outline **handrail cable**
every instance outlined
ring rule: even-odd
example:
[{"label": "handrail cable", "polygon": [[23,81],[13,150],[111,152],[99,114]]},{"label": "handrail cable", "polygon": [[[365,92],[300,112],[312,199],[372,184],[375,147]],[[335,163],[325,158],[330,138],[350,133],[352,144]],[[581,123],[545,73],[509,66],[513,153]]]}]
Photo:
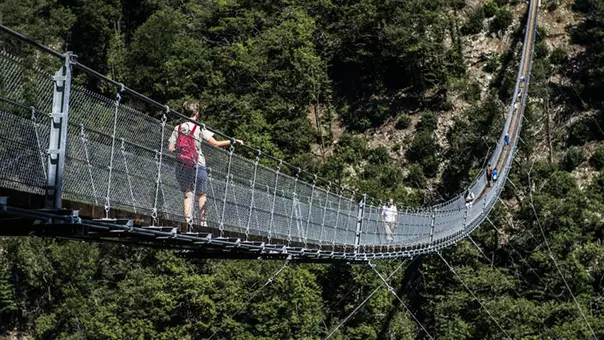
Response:
[{"label": "handrail cable", "polygon": [[[280,268],[264,283],[264,285],[257,289],[247,300],[242,307],[228,317],[232,318],[231,319],[242,311],[247,308],[250,301],[256,297],[262,290],[273,282],[277,277],[289,264],[291,257],[288,257]],[[219,330],[216,330],[210,337],[205,340],[209,340],[213,338],[217,334]]]},{"label": "handrail cable", "polygon": [[[374,295],[382,288],[383,284],[378,287],[357,306],[352,312],[347,315],[345,319],[340,322],[327,336],[322,339],[325,340],[329,338],[342,326],[366,303],[370,300],[373,295]],[[406,264],[405,269],[412,263],[413,263],[414,259],[412,259],[409,261],[405,260],[385,279],[388,280]]]},{"label": "handrail cable", "polygon": [[[570,287],[559,266],[552,252],[540,220],[538,215],[534,206],[532,191],[533,190],[529,190],[529,196],[530,201],[529,204],[534,214],[541,234],[545,242],[546,247],[550,258],[553,262],[559,274],[570,294],[585,323],[586,324],[594,339],[598,339],[598,338],[592,328],[575,296]],[[534,160],[527,174],[528,178],[529,188],[530,189],[531,185],[531,174],[534,164]]]},{"label": "handrail cable", "polygon": [[463,280],[455,270],[446,260],[442,255],[440,251],[437,252],[437,254],[458,279],[466,289],[472,296],[480,305],[486,312],[489,316],[495,323],[508,339],[512,339],[508,334],[497,321],[486,307]]},{"label": "handrail cable", "polygon": [[370,261],[369,260],[369,265],[382,281],[383,285],[385,285],[385,286],[389,292],[393,294],[405,309],[412,317],[430,339],[434,340],[434,339],[419,320],[417,318],[414,314],[402,300],[395,291],[394,289],[382,275],[376,268],[375,264]]}]

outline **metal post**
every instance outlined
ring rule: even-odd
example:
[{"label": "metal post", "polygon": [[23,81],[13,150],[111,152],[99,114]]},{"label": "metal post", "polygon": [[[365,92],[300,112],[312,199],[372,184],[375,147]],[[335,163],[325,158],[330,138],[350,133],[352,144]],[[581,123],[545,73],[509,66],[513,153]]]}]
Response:
[{"label": "metal post", "polygon": [[464,210],[463,227],[463,232],[465,233],[467,226],[467,221],[469,206],[470,205],[466,204],[465,211]]},{"label": "metal post", "polygon": [[431,221],[430,238],[430,246],[432,246],[433,242],[434,235],[435,221],[435,211],[433,208],[432,212]]},{"label": "metal post", "polygon": [[357,224],[355,240],[354,247],[354,251],[355,255],[358,254],[359,244],[360,246],[360,241],[362,226],[362,221],[364,216],[364,212],[366,200],[367,198],[367,194],[363,194],[363,199],[359,202],[359,206],[357,218]]},{"label": "metal post", "polygon": [[45,197],[45,208],[52,209],[60,209],[62,206],[62,191],[66,152],[69,104],[71,81],[71,72],[72,52],[66,52],[63,66],[56,72],[53,78],[54,82],[53,99],[51,118],[50,134],[49,138],[47,183]]}]

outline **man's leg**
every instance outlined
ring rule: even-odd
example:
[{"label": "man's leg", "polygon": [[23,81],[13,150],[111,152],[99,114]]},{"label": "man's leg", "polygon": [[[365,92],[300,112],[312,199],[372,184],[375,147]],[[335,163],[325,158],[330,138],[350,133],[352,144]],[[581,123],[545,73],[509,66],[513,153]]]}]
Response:
[{"label": "man's leg", "polygon": [[200,195],[199,194],[198,199],[199,215],[200,221],[200,225],[203,227],[207,227],[206,214],[206,209],[207,195],[204,193]]},{"label": "man's leg", "polygon": [[185,222],[188,224],[192,224],[193,210],[193,192],[191,191],[186,191],[184,195],[184,212]]},{"label": "man's leg", "polygon": [[197,184],[196,191],[198,195],[198,204],[199,218],[200,226],[207,227],[206,213],[207,191],[208,173],[206,168],[199,166],[197,172]]},{"label": "man's leg", "polygon": [[387,236],[387,239],[390,240],[392,239],[392,232],[390,227],[390,223],[388,222],[384,222],[385,232]]}]

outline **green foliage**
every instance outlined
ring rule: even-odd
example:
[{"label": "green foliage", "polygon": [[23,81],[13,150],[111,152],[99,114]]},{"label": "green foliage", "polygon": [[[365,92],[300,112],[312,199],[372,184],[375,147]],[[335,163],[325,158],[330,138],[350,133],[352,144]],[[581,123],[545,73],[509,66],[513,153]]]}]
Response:
[{"label": "green foliage", "polygon": [[486,18],[490,18],[496,15],[499,9],[499,5],[494,1],[489,1],[484,4],[484,14]]},{"label": "green foliage", "polygon": [[561,163],[561,166],[563,170],[570,172],[573,170],[583,162],[585,158],[582,148],[578,147],[570,147],[567,151]]},{"label": "green foliage", "polygon": [[592,98],[591,105],[598,107],[604,101],[600,95],[604,90],[604,39],[601,38],[604,34],[604,23],[601,19],[604,15],[604,6],[602,0],[576,0],[572,8],[584,15],[584,20],[576,27],[572,33],[573,42],[584,45],[586,51],[578,56],[590,64],[588,67],[581,68],[574,73],[571,73],[579,82],[581,90],[581,95]]},{"label": "green foliage", "polygon": [[438,120],[438,119],[435,113],[429,111],[421,113],[421,117],[420,120],[416,126],[416,131],[421,132],[431,132],[435,130],[437,126]]},{"label": "green foliage", "polygon": [[409,127],[411,123],[411,118],[409,115],[405,114],[401,115],[400,115],[395,125],[395,128],[400,130],[405,129]]},{"label": "green foliage", "polygon": [[491,32],[505,31],[511,24],[513,19],[512,12],[506,7],[502,7],[497,10],[494,18],[491,22],[490,27],[489,26]]},{"label": "green foliage", "polygon": [[535,45],[534,57],[537,58],[545,58],[549,55],[550,51],[548,45],[544,42],[546,41],[541,41]]},{"label": "green foliage", "polygon": [[565,64],[568,60],[568,53],[563,49],[559,47],[555,47],[552,51],[550,55],[550,60],[553,65],[561,65]]},{"label": "green foliage", "polygon": [[[429,203],[434,197],[449,197],[464,190],[499,137],[505,110],[491,94],[481,101],[479,84],[468,81],[459,34],[481,34],[486,17],[491,18],[491,32],[508,29],[512,17],[507,0],[490,1],[474,10],[461,26],[452,12],[465,8],[465,1],[312,1],[284,2],[160,0],[127,2],[109,1],[6,1],[0,4],[1,22],[57,49],[73,48],[83,62],[175,108],[186,98],[202,99],[204,122],[337,183],[344,183],[381,200],[390,197],[411,206]],[[364,266],[292,264],[250,301],[246,302],[282,264],[277,262],[186,260],[169,251],[25,238],[0,240],[0,337],[22,332],[36,338],[83,339],[191,339],[204,338],[263,339],[322,338],[344,320],[382,281]],[[501,236],[483,224],[472,235],[490,261],[486,261],[472,244],[463,240],[442,253],[513,339],[559,338],[582,339],[591,336],[586,330],[549,255],[554,256],[598,335],[604,328],[601,306],[604,253],[602,243],[604,200],[604,175],[598,175],[586,189],[568,173],[582,161],[581,148],[570,148],[560,165],[542,161],[516,166],[504,199],[514,200],[510,207],[497,204],[490,217],[522,257],[498,242]],[[415,260],[406,272],[395,274],[389,283],[436,339],[501,339],[501,332],[457,279],[437,256],[423,256]],[[325,161],[311,154],[310,145],[319,141],[308,116],[320,109],[322,122],[328,125],[334,112],[349,131],[376,128],[400,112],[422,111],[416,134],[409,137],[408,175],[388,156],[388,146],[369,150],[365,136],[344,132]],[[581,96],[593,107],[601,107],[604,85],[602,0],[576,0],[574,8],[585,16],[572,34],[575,42],[585,45],[586,53],[577,56],[586,67],[570,68]],[[334,335],[342,339],[409,339],[426,337],[389,291],[382,289]],[[435,111],[452,107],[450,91],[463,95],[474,104],[456,118],[445,140],[451,147],[441,151],[433,137],[438,121]],[[494,85],[502,101],[508,102],[516,74],[512,49],[505,55],[488,59],[484,69],[501,77]],[[570,63],[562,48],[549,52],[543,40],[545,33],[541,27],[533,73],[537,79],[553,73],[552,66]],[[601,113],[591,120],[580,121],[570,127],[568,143],[575,146],[602,137],[594,122],[604,122]],[[445,170],[433,197],[426,196],[427,177],[435,176],[442,160]],[[2,39],[4,49],[34,56],[16,43]],[[380,273],[389,273],[401,262],[376,261]],[[598,169],[604,167],[604,151],[599,147],[591,160]],[[408,129],[412,118],[401,114],[395,125],[397,129]],[[81,75],[76,81],[96,90],[106,89]],[[545,251],[540,229],[541,225],[554,254]],[[56,66],[36,54],[35,63]],[[531,107],[524,113],[530,127]],[[534,159],[529,143],[527,158]],[[533,194],[535,212],[528,201]],[[525,174],[531,168],[531,183]]]},{"label": "green foliage", "polygon": [[432,130],[424,130],[416,134],[408,150],[407,155],[410,161],[415,162],[421,165],[426,175],[432,177],[435,175],[438,169],[439,163],[437,156],[438,148],[434,139]]},{"label": "green foliage", "polygon": [[564,198],[574,192],[577,188],[575,179],[570,174],[566,172],[559,171],[551,174],[544,188],[544,191],[549,194],[556,198]]},{"label": "green foliage", "polygon": [[480,6],[474,9],[470,14],[466,22],[461,29],[461,33],[465,35],[476,34],[481,32],[483,28],[483,22],[486,17],[484,7]]},{"label": "green foliage", "polygon": [[471,103],[475,103],[479,101],[480,100],[481,88],[480,84],[477,82],[471,82],[467,88],[463,96],[463,98],[467,101]]},{"label": "green foliage", "polygon": [[597,170],[602,170],[604,167],[604,146],[599,146],[599,147],[595,149],[594,153],[591,158],[591,161],[594,166]]},{"label": "green foliage", "polygon": [[498,55],[492,55],[487,61],[485,65],[485,71],[491,73],[495,72],[498,68],[500,65],[500,59]]},{"label": "green foliage", "polygon": [[421,188],[425,187],[426,183],[426,179],[423,170],[422,166],[418,164],[413,164],[411,165],[410,165],[408,174],[406,178],[407,183],[411,186],[413,187],[417,187]]}]

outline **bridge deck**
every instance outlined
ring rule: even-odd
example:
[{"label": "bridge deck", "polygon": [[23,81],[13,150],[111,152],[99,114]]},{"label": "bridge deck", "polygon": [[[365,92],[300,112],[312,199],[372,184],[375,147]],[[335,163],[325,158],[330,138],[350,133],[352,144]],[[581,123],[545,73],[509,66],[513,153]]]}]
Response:
[{"label": "bridge deck", "polygon": [[[66,54],[60,62],[64,66],[53,76],[42,69],[57,67],[54,63],[31,65],[5,52],[0,52],[0,118],[4,122],[0,128],[0,196],[10,197],[0,213],[0,235],[35,235],[101,242],[110,242],[178,249],[191,256],[291,258],[315,261],[362,261],[374,258],[398,258],[433,252],[457,242],[471,233],[487,216],[504,186],[518,142],[527,96],[538,11],[538,1],[531,1],[515,90],[503,131],[489,162],[499,170],[499,179],[492,187],[488,187],[484,172],[469,187],[477,199],[467,205],[463,193],[447,202],[432,207],[400,209],[393,241],[388,241],[380,218],[381,208],[365,196],[359,204],[357,195],[341,187],[322,182],[315,177],[259,151],[239,146],[224,151],[201,143],[209,173],[207,187],[207,226],[200,227],[200,216],[195,215],[192,229],[183,222],[183,193],[179,185],[180,167],[177,158],[166,150],[169,136],[182,116],[170,109],[81,65]],[[112,99],[69,83],[75,69],[116,87],[117,98]],[[125,104],[142,101],[160,111],[160,119],[153,118],[154,111],[145,112]],[[49,204],[48,197],[61,197],[62,209],[41,209]],[[502,140],[508,132],[511,144],[506,148]],[[264,159],[280,165],[275,167],[263,166]],[[240,155],[251,152],[258,157],[249,159]],[[16,36],[14,32],[2,26],[3,31]],[[60,185],[48,185],[58,178]],[[516,106],[519,90],[522,94]]]}]

